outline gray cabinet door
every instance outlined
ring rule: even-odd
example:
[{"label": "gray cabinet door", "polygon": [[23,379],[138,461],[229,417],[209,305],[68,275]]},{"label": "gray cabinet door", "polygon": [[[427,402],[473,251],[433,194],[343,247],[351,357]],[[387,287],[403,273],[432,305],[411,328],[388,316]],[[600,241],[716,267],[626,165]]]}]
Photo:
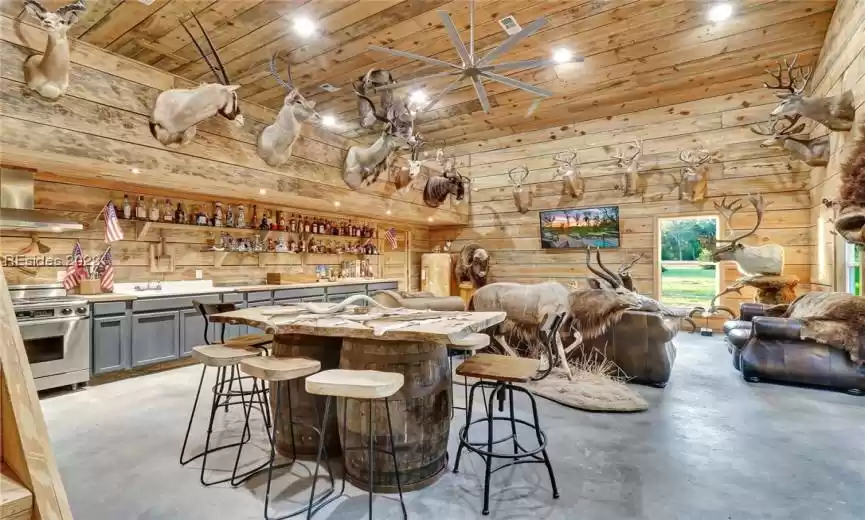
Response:
[{"label": "gray cabinet door", "polygon": [[306,297],[302,298],[303,303],[304,302],[326,302],[326,299],[324,295],[320,295],[316,296]]},{"label": "gray cabinet door", "polygon": [[155,312],[134,314],[132,320],[132,366],[135,367],[178,358],[180,343],[180,313],[176,311]]},{"label": "gray cabinet door", "polygon": [[[247,325],[231,324],[225,324],[225,340],[227,340],[243,335],[247,333]],[[218,343],[221,339],[219,334],[221,329],[221,325],[216,323],[211,324],[214,341]],[[238,310],[246,308],[246,303],[240,302],[235,302],[236,309]]]},{"label": "gray cabinet door", "polygon": [[[200,313],[197,309],[188,309],[180,311],[180,336],[181,340],[180,349],[180,356],[183,357],[190,355],[193,347],[207,344],[204,335],[206,322]],[[218,336],[217,331],[220,327],[216,324],[210,324],[208,338],[213,343],[213,338]]]},{"label": "gray cabinet door", "polygon": [[97,317],[93,318],[92,345],[92,370],[94,375],[129,368],[130,364],[130,318],[124,314],[119,316]]}]

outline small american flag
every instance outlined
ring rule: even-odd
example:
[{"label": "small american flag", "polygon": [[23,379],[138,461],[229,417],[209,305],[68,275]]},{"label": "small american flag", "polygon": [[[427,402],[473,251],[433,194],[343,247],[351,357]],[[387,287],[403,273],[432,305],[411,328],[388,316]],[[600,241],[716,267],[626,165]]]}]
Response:
[{"label": "small american flag", "polygon": [[97,267],[97,271],[99,274],[101,282],[101,288],[105,291],[112,291],[115,272],[110,251],[110,245],[102,256]]},{"label": "small american flag", "polygon": [[79,242],[77,240],[73,247],[72,260],[66,268],[66,275],[63,281],[63,286],[66,290],[70,290],[78,286],[82,278],[86,277],[86,271],[84,265],[84,259],[82,250]]},{"label": "small american flag", "polygon": [[103,210],[105,223],[105,242],[110,243],[116,241],[123,240],[124,236],[120,226],[114,202],[109,200]]},{"label": "small american flag", "polygon": [[395,228],[391,227],[385,233],[385,237],[387,241],[391,247],[391,249],[397,249],[397,243],[396,232]]}]

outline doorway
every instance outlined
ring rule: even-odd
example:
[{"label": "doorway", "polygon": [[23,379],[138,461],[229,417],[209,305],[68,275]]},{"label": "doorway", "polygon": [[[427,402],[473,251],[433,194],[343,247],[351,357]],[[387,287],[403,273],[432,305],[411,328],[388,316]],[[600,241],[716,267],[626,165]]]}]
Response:
[{"label": "doorway", "polygon": [[712,261],[708,245],[714,243],[717,236],[719,223],[717,216],[690,216],[684,217],[659,218],[657,231],[658,243],[656,251],[659,268],[658,285],[659,300],[666,306],[689,309],[699,305],[708,308],[714,295],[719,292],[720,276],[719,265]]}]

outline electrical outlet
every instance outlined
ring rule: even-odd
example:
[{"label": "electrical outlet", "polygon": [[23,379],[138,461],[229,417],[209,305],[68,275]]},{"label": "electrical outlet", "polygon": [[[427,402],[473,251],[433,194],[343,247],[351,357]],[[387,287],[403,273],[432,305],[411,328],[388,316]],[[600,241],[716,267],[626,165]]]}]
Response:
[{"label": "electrical outlet", "polygon": [[202,279],[203,277],[203,271],[201,270],[196,270],[195,273],[195,278],[198,279]]},{"label": "electrical outlet", "polygon": [[58,270],[60,271],[56,271],[56,281],[61,282],[65,279],[66,275],[66,271],[64,270]]}]

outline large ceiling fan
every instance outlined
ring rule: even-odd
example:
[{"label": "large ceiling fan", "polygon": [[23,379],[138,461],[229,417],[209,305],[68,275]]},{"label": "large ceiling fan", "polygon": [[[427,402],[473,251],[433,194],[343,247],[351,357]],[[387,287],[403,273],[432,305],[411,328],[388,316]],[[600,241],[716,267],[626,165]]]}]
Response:
[{"label": "large ceiling fan", "polygon": [[474,0],[469,0],[470,20],[468,50],[462,40],[455,25],[447,12],[441,10],[437,11],[452,43],[462,63],[456,64],[409,52],[373,45],[368,49],[419,61],[449,69],[443,72],[428,75],[388,85],[388,89],[397,88],[439,77],[458,76],[427,103],[423,110],[429,110],[443,97],[458,86],[467,77],[472,83],[485,114],[490,112],[490,104],[483,82],[484,78],[532,93],[543,98],[550,97],[553,92],[499,74],[500,71],[559,65],[563,63],[584,61],[582,56],[574,56],[565,61],[541,58],[492,64],[494,60],[512,48],[521,41],[535,33],[547,23],[544,17],[532,22],[516,33],[511,35],[498,46],[482,56],[476,55],[474,36]]}]

